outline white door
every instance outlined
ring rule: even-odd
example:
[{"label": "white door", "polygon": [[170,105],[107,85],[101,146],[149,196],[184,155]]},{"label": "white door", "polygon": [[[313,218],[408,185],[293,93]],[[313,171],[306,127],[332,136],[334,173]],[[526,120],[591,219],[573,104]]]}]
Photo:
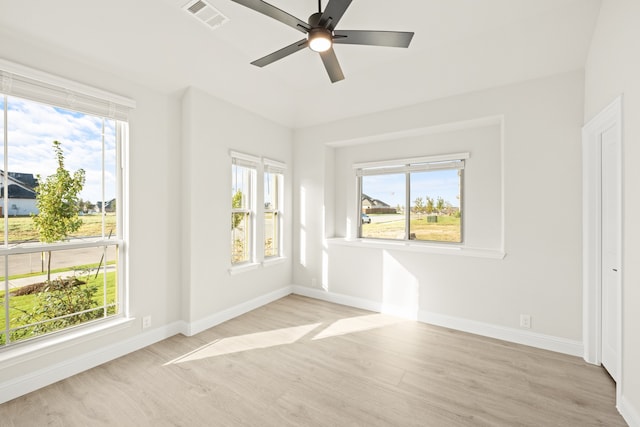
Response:
[{"label": "white door", "polygon": [[619,363],[621,316],[620,310],[621,286],[620,256],[621,220],[621,211],[620,158],[617,128],[612,127],[601,134],[601,207],[602,217],[601,237],[602,307],[602,323],[601,327],[602,345],[602,363],[614,380],[618,381]]}]

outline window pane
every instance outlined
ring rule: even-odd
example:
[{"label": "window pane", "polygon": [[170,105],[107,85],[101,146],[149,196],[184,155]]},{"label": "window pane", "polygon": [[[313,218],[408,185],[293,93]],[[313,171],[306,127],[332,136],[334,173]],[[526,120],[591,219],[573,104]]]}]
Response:
[{"label": "window pane", "polygon": [[236,263],[245,262],[250,260],[250,230],[250,214],[247,212],[242,212],[240,213],[232,213],[231,248],[232,246],[232,263]]},{"label": "window pane", "polygon": [[232,213],[231,218],[232,222],[231,227],[231,256],[232,264],[243,262],[251,261],[252,247],[252,228],[253,197],[252,193],[254,184],[256,170],[250,167],[232,164],[232,192],[231,197]]},{"label": "window pane", "polygon": [[[115,220],[116,178],[115,122],[98,117],[20,99],[8,97],[8,175],[7,179],[8,201],[6,208],[3,199],[0,204],[9,217],[8,239],[11,244],[40,240],[31,216],[39,213],[36,201],[36,187],[49,176],[54,175],[58,166],[52,141],[59,141],[64,160],[64,168],[72,175],[81,169],[85,172],[85,179],[75,207],[80,216],[82,223],[76,230],[68,232],[68,236],[77,238],[102,236],[104,227],[105,235],[117,236]],[[104,226],[101,213],[103,206],[107,214]]]},{"label": "window pane", "polygon": [[255,170],[244,166],[232,165],[232,209],[250,209],[250,199],[252,183],[252,175]]},{"label": "window pane", "polygon": [[0,146],[0,197],[0,220],[0,244],[6,244],[5,239],[5,217],[4,200],[3,196],[4,192],[5,171],[4,156],[4,143],[5,145],[4,136],[5,135],[4,128],[4,117],[5,101],[5,97],[3,94],[0,98],[0,111],[2,115],[2,119],[0,119],[0,140],[2,143]]},{"label": "window pane", "polygon": [[362,186],[361,201],[361,237],[368,238],[393,239],[401,240],[405,238],[406,222],[404,212],[406,197],[406,174],[388,174],[386,175],[378,175],[362,176],[361,181]]},{"label": "window pane", "polygon": [[265,257],[271,257],[279,255],[279,233],[278,212],[265,212]]},{"label": "window pane", "polygon": [[[75,249],[39,253],[8,255],[9,271],[9,303],[10,335],[11,341],[18,341],[35,337],[69,327],[117,314],[119,310],[116,279],[117,271],[115,260],[116,246]],[[2,344],[6,344],[6,336],[0,338],[5,340]]]},{"label": "window pane", "polygon": [[264,230],[265,236],[264,245],[265,257],[272,257],[280,255],[280,200],[282,188],[283,176],[281,173],[264,172]]},{"label": "window pane", "polygon": [[270,210],[279,210],[279,202],[278,198],[279,194],[279,182],[282,175],[268,172],[264,172],[264,204],[265,209]]},{"label": "window pane", "polygon": [[453,169],[446,169],[426,172],[413,172],[410,176],[411,199],[410,220],[410,231],[409,238],[413,240],[444,241],[449,242],[461,242],[461,225],[460,194],[461,170]]}]

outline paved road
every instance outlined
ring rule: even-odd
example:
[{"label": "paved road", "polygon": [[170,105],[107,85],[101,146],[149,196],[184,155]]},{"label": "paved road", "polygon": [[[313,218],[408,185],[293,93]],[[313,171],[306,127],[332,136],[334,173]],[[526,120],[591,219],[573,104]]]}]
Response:
[{"label": "paved road", "polygon": [[381,223],[392,222],[402,220],[405,218],[403,214],[394,214],[374,215],[373,214],[368,216],[371,218],[371,223]]},{"label": "paved road", "polygon": [[[103,253],[103,248],[82,248],[78,249],[71,249],[52,252],[51,263],[51,269],[70,268],[77,266],[89,264],[98,264],[101,260]],[[31,253],[29,254],[18,254],[9,256],[9,276],[39,272],[46,273],[47,265],[46,257],[48,253]],[[36,283],[39,279],[32,277],[25,280],[10,280],[11,284],[22,286],[29,283]],[[115,246],[109,246],[107,249],[107,261],[115,260]],[[4,272],[0,271],[0,276],[4,276]]]}]

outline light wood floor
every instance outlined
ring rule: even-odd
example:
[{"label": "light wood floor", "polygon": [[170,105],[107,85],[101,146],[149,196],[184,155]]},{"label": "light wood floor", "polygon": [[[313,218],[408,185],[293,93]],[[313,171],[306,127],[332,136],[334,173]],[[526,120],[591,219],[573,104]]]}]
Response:
[{"label": "light wood floor", "polygon": [[615,408],[614,385],[603,369],[586,364],[581,359],[296,296],[290,296],[192,337],[176,336],[0,406],[0,426],[406,426],[625,426]]}]

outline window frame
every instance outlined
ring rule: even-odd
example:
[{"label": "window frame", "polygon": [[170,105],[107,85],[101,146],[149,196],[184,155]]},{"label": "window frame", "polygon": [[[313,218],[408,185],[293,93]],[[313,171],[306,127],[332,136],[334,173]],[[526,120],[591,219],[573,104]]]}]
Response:
[{"label": "window frame", "polygon": [[[266,175],[271,174],[275,175],[276,191],[275,197],[276,203],[274,208],[267,209],[263,199],[263,206],[265,206],[263,212],[263,224],[265,225],[264,242],[264,261],[270,261],[278,258],[282,258],[283,254],[283,231],[284,219],[283,215],[284,195],[284,178],[286,166],[284,163],[274,160],[263,158],[263,186],[267,183]],[[276,241],[277,252],[273,255],[267,255],[266,248],[266,214],[274,214],[274,224],[276,227],[276,233],[273,234]]]},{"label": "window frame", "polygon": [[[51,243],[34,242],[22,243],[10,243],[8,233],[8,209],[4,209],[1,220],[6,224],[3,242],[0,246],[0,257],[4,271],[3,288],[7,296],[9,292],[8,262],[11,255],[89,248],[100,248],[105,255],[108,248],[115,247],[117,263],[116,284],[118,297],[115,303],[118,309],[116,314],[107,315],[106,292],[102,305],[97,308],[106,310],[103,317],[17,341],[10,341],[11,330],[9,316],[9,298],[3,298],[4,314],[1,328],[6,341],[0,348],[0,352],[8,357],[17,348],[27,349],[60,342],[64,340],[92,334],[96,331],[130,322],[128,291],[127,243],[128,239],[128,158],[129,143],[128,114],[137,105],[133,100],[54,75],[0,59],[0,94],[3,98],[3,133],[1,141],[4,148],[3,182],[8,183],[9,172],[7,168],[8,120],[8,98],[17,98],[92,116],[114,121],[116,156],[115,160],[116,184],[115,194],[116,204],[116,237],[106,236],[104,220],[105,206],[104,193],[102,203],[102,227],[101,236]],[[8,191],[4,191],[4,207],[8,201]]]},{"label": "window frame", "polygon": [[[231,169],[232,175],[234,166],[248,169],[250,173],[248,185],[248,194],[242,199],[246,202],[246,206],[238,208],[231,207],[231,232],[233,233],[234,229],[233,224],[233,217],[237,214],[242,214],[246,215],[249,229],[246,235],[247,247],[244,252],[248,255],[246,259],[236,262],[233,261],[234,255],[234,239],[231,240],[231,263],[232,267],[239,267],[256,264],[256,224],[257,220],[256,205],[257,192],[258,167],[261,161],[258,157],[236,152],[231,152]],[[233,184],[232,186],[232,198],[233,196]]]},{"label": "window frame", "polygon": [[[469,152],[447,154],[371,162],[352,164],[357,180],[357,217],[357,238],[366,241],[373,241],[396,242],[408,244],[451,245],[464,245],[464,175],[465,161],[471,157]],[[461,170],[459,187],[460,201],[460,241],[455,242],[439,240],[421,240],[411,239],[410,223],[411,219],[411,173],[427,172],[437,170],[455,170]],[[361,218],[362,212],[362,198],[363,190],[362,177],[367,176],[391,175],[389,174],[404,174],[405,188],[404,237],[400,239],[366,237],[362,235],[363,225]]]},{"label": "window frame", "polygon": [[[247,164],[255,165],[252,197],[253,209],[251,209],[252,225],[253,232],[250,237],[252,250],[251,259],[243,262],[233,262],[233,241],[231,243],[228,273],[233,275],[265,266],[279,263],[283,261],[285,248],[284,241],[284,218],[286,214],[285,195],[286,163],[276,160],[235,151],[229,150],[231,172],[233,173],[233,166],[236,161]],[[277,213],[277,225],[278,251],[276,255],[266,256],[266,245],[265,222],[267,213]],[[275,209],[267,209],[264,204],[265,200],[264,194],[265,174],[269,172],[279,175],[278,183],[277,205]],[[233,214],[242,212],[231,207],[229,218],[233,218]],[[233,182],[231,186],[233,198]]]}]

